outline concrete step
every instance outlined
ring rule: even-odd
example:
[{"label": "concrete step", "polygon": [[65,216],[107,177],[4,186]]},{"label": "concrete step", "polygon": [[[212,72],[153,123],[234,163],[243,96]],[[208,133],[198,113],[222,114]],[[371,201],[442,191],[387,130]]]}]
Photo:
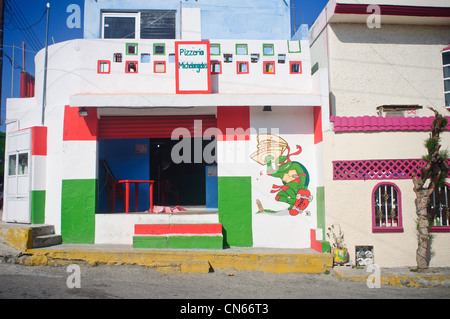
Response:
[{"label": "concrete step", "polygon": [[223,249],[223,245],[222,224],[135,224],[135,234],[133,237],[133,248],[153,248],[184,249]]},{"label": "concrete step", "polygon": [[54,225],[31,225],[32,235],[32,248],[39,248],[51,246],[58,245],[62,243],[62,239],[60,235],[55,235]]},{"label": "concrete step", "polygon": [[54,226],[52,225],[32,225],[31,228],[33,237],[38,236],[55,234]]},{"label": "concrete step", "polygon": [[34,236],[33,237],[33,242],[32,247],[35,248],[39,248],[52,246],[61,244],[62,240],[61,235],[49,234],[48,235]]}]

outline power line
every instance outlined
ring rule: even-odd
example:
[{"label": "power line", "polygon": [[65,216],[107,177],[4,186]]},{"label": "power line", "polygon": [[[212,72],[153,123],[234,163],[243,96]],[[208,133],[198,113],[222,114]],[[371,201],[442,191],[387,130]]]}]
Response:
[{"label": "power line", "polygon": [[40,19],[35,23],[26,28],[17,28],[21,31],[24,31],[32,28],[40,23],[43,19],[46,13],[46,11],[45,9]]},{"label": "power line", "polygon": [[[12,0],[14,6],[19,13],[19,14],[23,19],[26,23],[26,25],[30,25],[30,24],[26,18],[23,14],[16,2],[16,0]],[[36,40],[39,41],[39,38],[35,33],[33,29],[31,29],[32,26],[29,27],[29,28],[33,35]],[[43,16],[42,16],[39,21],[38,24],[41,20],[42,21]],[[44,15],[45,13],[47,11],[44,11]],[[33,26],[37,24],[36,22]]]},{"label": "power line", "polygon": [[[21,65],[14,61],[14,64],[12,58],[6,53],[3,51],[3,55],[7,57],[11,64],[12,65],[14,65],[14,69],[21,70],[23,70],[23,67]],[[3,57],[0,57],[0,60],[2,64],[3,62]]]},{"label": "power line", "polygon": [[29,43],[35,51],[39,51],[42,46],[39,41],[36,35],[32,29],[30,29],[30,25],[24,20],[23,15],[18,7],[17,9],[17,4],[15,4],[10,0],[5,0],[5,7],[11,16],[13,24],[18,28]]},{"label": "power line", "polygon": [[42,47],[42,46],[39,41],[39,39],[35,33],[34,30],[29,27],[30,25],[26,18],[23,14],[22,11],[17,4],[15,0],[8,0],[8,2],[12,1],[12,3],[19,17],[23,23],[24,28],[25,30],[24,31],[29,33],[33,39],[36,43],[38,48]]},{"label": "power line", "polygon": [[14,26],[19,29],[23,29],[25,30],[21,31],[22,34],[32,47],[33,49],[37,51],[38,49],[35,41],[33,41],[32,37],[26,29],[22,24],[22,23],[16,15],[13,10],[11,6],[8,2],[5,1],[5,7],[7,11],[11,17],[11,21]]}]

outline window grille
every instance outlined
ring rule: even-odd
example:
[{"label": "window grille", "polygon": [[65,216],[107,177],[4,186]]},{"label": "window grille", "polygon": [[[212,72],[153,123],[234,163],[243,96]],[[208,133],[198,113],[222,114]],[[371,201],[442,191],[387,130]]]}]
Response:
[{"label": "window grille", "polygon": [[113,61],[119,63],[123,62],[122,61],[122,53],[114,53],[113,57]]},{"label": "window grille", "polygon": [[403,232],[401,216],[401,200],[400,191],[395,184],[389,183],[380,183],[374,188],[372,196],[372,232]]},{"label": "window grille", "polygon": [[445,185],[432,193],[429,204],[428,209],[432,224],[431,231],[437,232],[442,231],[450,231],[450,211],[449,207],[450,201],[450,188],[448,184]]},{"label": "window grille", "polygon": [[420,169],[425,166],[426,162],[420,159],[399,159],[397,160],[363,160],[341,161],[333,161],[333,180],[361,180],[410,179],[413,172],[420,176]]},{"label": "window grille", "polygon": [[445,103],[445,107],[450,108],[450,50],[447,49],[447,50],[442,53],[443,65],[443,69],[444,87]]}]

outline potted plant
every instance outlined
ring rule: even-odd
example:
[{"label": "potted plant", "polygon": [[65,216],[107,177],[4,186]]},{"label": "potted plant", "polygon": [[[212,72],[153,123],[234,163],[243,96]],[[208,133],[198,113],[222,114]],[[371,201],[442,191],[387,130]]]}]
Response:
[{"label": "potted plant", "polygon": [[331,251],[333,255],[335,265],[336,264],[346,264],[349,260],[349,256],[347,248],[344,243],[344,235],[339,225],[335,230],[335,225],[331,225],[328,229],[328,231],[326,235],[330,242],[332,242]]}]

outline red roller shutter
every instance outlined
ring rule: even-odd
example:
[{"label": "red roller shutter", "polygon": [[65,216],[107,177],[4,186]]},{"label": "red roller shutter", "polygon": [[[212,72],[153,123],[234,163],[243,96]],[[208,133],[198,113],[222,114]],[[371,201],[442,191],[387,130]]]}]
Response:
[{"label": "red roller shutter", "polygon": [[99,121],[99,139],[112,139],[135,138],[171,138],[172,131],[177,128],[186,128],[189,130],[192,137],[202,137],[194,135],[194,121],[201,121],[202,134],[208,128],[217,128],[217,122],[214,115],[196,115],[194,116],[139,116],[123,117],[111,116],[101,117]]}]

